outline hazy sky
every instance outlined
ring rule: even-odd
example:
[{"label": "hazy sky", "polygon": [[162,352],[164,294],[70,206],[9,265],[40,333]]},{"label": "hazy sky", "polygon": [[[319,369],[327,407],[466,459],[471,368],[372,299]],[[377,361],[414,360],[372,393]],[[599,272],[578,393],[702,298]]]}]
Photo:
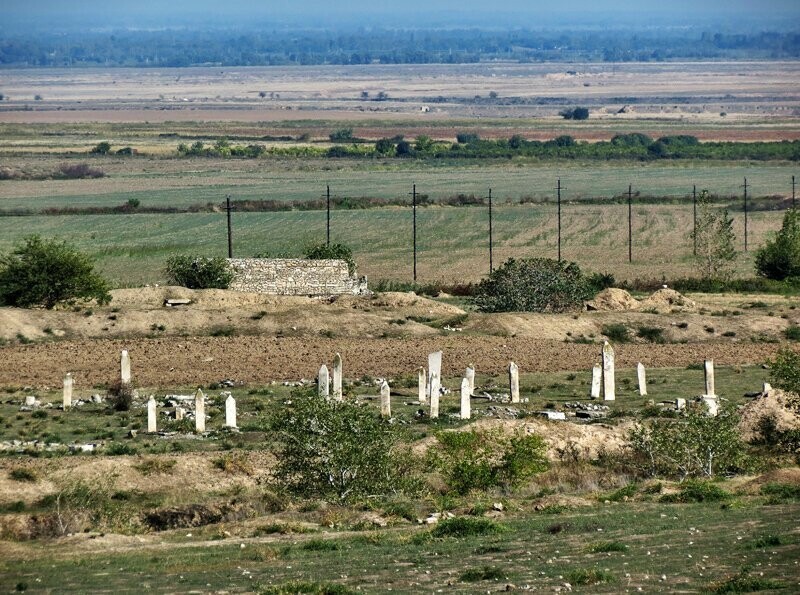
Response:
[{"label": "hazy sky", "polygon": [[475,0],[129,0],[0,0],[3,19],[0,30],[21,25],[44,27],[52,26],[89,27],[169,27],[211,24],[240,26],[275,23],[290,23],[294,25],[323,26],[327,23],[418,27],[467,24],[510,24],[527,27],[615,22],[625,23],[690,25],[695,23],[772,22],[791,28],[800,26],[800,0],[571,0],[564,2],[533,0],[503,0],[491,2]]}]

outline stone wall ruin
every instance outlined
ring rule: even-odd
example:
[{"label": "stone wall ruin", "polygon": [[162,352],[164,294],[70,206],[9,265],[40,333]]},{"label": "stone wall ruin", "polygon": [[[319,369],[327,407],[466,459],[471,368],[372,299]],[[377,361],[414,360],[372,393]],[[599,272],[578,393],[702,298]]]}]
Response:
[{"label": "stone wall ruin", "polygon": [[358,277],[355,273],[351,275],[345,260],[280,259],[238,258],[227,260],[234,273],[234,279],[229,288],[235,291],[252,292],[276,295],[327,296],[348,294],[357,295],[368,293],[366,277]]}]

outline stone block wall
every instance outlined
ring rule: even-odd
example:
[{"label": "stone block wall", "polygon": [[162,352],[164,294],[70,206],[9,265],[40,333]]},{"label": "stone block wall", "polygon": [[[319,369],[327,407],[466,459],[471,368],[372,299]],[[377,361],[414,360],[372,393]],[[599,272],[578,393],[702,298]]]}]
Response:
[{"label": "stone block wall", "polygon": [[250,259],[228,259],[229,264],[234,273],[234,279],[230,286],[231,290],[281,295],[327,296],[349,294],[357,295],[367,293],[367,278],[349,274],[347,261],[341,260],[273,259],[248,258]]}]

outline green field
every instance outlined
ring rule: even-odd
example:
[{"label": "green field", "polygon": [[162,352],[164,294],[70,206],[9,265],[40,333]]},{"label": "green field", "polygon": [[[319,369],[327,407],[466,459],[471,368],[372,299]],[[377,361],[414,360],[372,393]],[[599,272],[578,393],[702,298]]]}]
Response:
[{"label": "green field", "polygon": [[[225,213],[182,214],[35,216],[0,218],[0,253],[8,250],[25,235],[34,234],[68,240],[97,259],[100,270],[120,287],[164,282],[163,269],[166,259],[173,254],[227,255]],[[633,264],[628,264],[627,231],[627,205],[565,205],[562,214],[562,258],[576,261],[588,271],[612,271],[618,279],[655,279],[694,275],[690,234],[692,224],[691,205],[643,205],[633,208],[634,228]],[[475,282],[488,272],[488,210],[484,207],[428,207],[418,209],[418,281]],[[331,240],[352,247],[360,273],[370,277],[409,281],[412,274],[412,219],[411,208],[397,207],[377,209],[332,211]],[[258,213],[233,213],[234,256],[302,256],[304,247],[325,241],[325,211],[294,211]],[[496,207],[493,215],[495,267],[511,257],[557,257],[557,217],[555,205],[528,204]],[[771,232],[780,228],[783,212],[765,211],[749,214],[749,254],[741,253],[736,265],[738,274],[753,275],[752,253]],[[743,214],[734,212],[737,241],[743,250]]]}]

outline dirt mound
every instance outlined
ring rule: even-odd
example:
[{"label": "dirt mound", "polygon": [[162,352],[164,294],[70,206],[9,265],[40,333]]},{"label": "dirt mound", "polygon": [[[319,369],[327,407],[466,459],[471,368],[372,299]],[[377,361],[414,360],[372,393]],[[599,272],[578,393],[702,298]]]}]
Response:
[{"label": "dirt mound", "polygon": [[624,311],[637,309],[640,303],[626,291],[621,289],[613,288],[607,288],[598,293],[592,301],[586,303],[587,310],[604,311]]},{"label": "dirt mound", "polygon": [[800,486],[800,468],[796,467],[773,470],[748,481],[742,485],[740,491],[744,493],[753,494],[758,494],[762,486],[773,483],[796,485]]},{"label": "dirt mound", "polygon": [[639,309],[643,311],[653,311],[662,314],[667,314],[673,312],[697,312],[697,304],[692,300],[687,298],[675,290],[665,288],[658,290],[650,296],[639,303]]},{"label": "dirt mound", "polygon": [[444,316],[452,316],[464,314],[463,310],[455,306],[419,296],[413,292],[386,292],[384,293],[376,294],[369,298],[353,296],[341,296],[336,299],[335,303],[341,306],[360,309],[377,308],[396,310],[402,310],[409,309],[421,315]]},{"label": "dirt mound", "polygon": [[791,396],[780,389],[770,389],[759,396],[743,408],[739,428],[743,439],[747,441],[762,438],[761,427],[762,421],[772,419],[775,431],[783,431],[800,429],[800,413]]}]

